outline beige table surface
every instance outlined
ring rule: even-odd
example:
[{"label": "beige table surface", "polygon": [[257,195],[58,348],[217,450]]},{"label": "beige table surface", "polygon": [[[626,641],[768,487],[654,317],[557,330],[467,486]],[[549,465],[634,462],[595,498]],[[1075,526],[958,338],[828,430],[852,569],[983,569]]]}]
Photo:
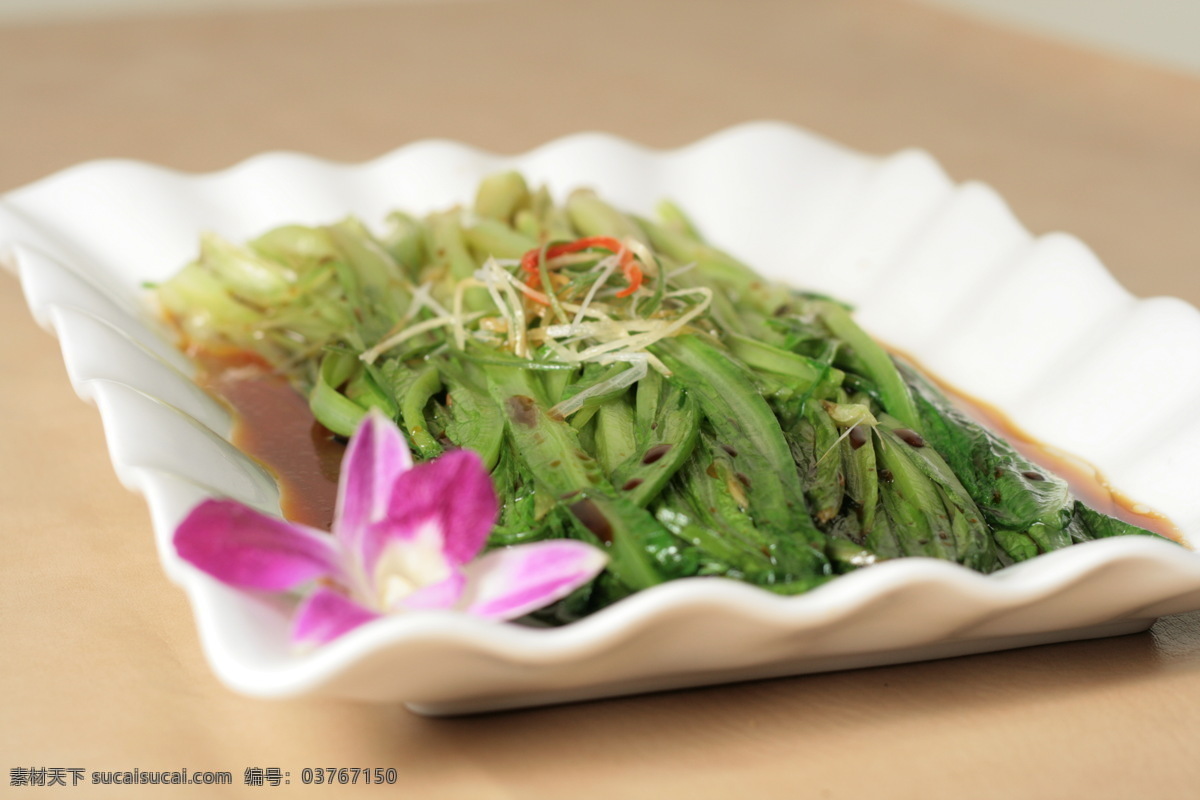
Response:
[{"label": "beige table surface", "polygon": [[[934,152],[955,178],[990,181],[1036,233],[1060,228],[1082,236],[1135,294],[1200,298],[1200,81],[886,0],[741,3],[619,0],[610,3],[464,2],[153,19],[0,29],[0,192],[92,157],[135,157],[189,170],[219,169],[262,150],[291,149],[342,160],[366,160],[414,139],[440,135],[511,153],[571,131],[600,128],[659,146],[678,146],[741,120],[768,118],[793,122],[870,153],[919,146]],[[120,488],[108,463],[98,416],[71,393],[54,339],[33,325],[13,277],[0,273],[0,785],[14,796],[103,794],[105,787],[9,788],[12,768],[81,767],[87,770],[230,770],[239,785],[246,767],[280,767],[297,779],[305,766],[396,767],[401,781],[388,794],[420,798],[703,797],[1107,798],[1200,797],[1200,613],[1165,618],[1146,634],[946,660],[455,720],[424,720],[400,708],[323,700],[259,701],[234,695],[215,681],[202,658],[185,598],[159,572],[143,501]],[[199,787],[113,790],[105,796],[223,796]],[[343,798],[380,794],[380,787],[308,788],[308,795]],[[277,797],[299,788],[238,787],[230,792]]]}]

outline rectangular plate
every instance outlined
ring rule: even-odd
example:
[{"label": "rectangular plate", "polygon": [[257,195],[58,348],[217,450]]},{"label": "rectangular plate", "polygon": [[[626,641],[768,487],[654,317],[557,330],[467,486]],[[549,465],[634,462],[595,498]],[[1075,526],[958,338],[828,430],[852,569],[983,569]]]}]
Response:
[{"label": "rectangular plate", "polygon": [[[283,223],[325,223],[352,214],[375,226],[394,208],[419,213],[470,200],[481,177],[511,167],[560,196],[576,186],[592,186],[618,206],[648,214],[662,197],[677,200],[712,240],[771,277],[849,300],[866,328],[965,392],[995,405],[1031,435],[1093,463],[1123,493],[1170,517],[1193,542],[1200,531],[1200,425],[1192,411],[1200,400],[1200,312],[1180,300],[1137,300],[1117,284],[1087,248],[1069,235],[1030,236],[988,186],[952,183],[931,157],[917,150],[872,159],[786,125],[757,123],[736,127],[679,150],[658,152],[599,133],[570,136],[519,156],[497,156],[445,141],[418,142],[363,165],[341,165],[293,154],[264,154],[217,174],[187,175],[129,160],[86,163],[9,194],[0,201],[0,259],[17,272],[37,322],[58,335],[75,391],[98,406],[119,480],[146,496],[164,569],[189,595],[207,656],[221,679],[238,691],[261,696],[312,694],[407,703],[424,713],[458,713],[937,657],[1142,630],[1158,615],[1200,609],[1200,558],[1187,549],[1140,536],[1103,540],[1056,551],[986,577],[945,562],[914,558],[887,562],[844,576],[801,597],[784,597],[722,579],[691,579],[660,585],[561,629],[534,629],[437,612],[390,617],[306,654],[293,651],[288,640],[288,607],[223,586],[180,561],[169,544],[176,524],[197,501],[220,494],[278,514],[278,489],[264,470],[229,444],[230,418],[192,379],[193,369],[143,303],[141,284],[167,278],[194,256],[201,231],[211,230],[238,242]],[[1130,387],[1156,388],[1133,398]]]}]

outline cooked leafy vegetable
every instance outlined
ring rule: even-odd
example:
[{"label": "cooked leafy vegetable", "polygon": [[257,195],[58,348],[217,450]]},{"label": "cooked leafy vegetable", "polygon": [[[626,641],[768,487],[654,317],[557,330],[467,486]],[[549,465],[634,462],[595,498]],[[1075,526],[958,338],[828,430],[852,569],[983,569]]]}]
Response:
[{"label": "cooked leafy vegetable", "polygon": [[583,189],[556,206],[545,189],[531,191],[518,173],[504,173],[483,181],[472,209],[453,209],[418,218],[396,212],[380,236],[353,218],[328,226],[278,228],[240,247],[207,235],[196,260],[157,290],[158,302],[192,347],[255,352],[308,396],[315,418],[337,434],[348,435],[370,408],[380,408],[404,429],[416,459],[430,459],[455,446],[477,450],[490,470],[503,506],[490,546],[569,536],[602,545],[611,556],[607,572],[542,615],[547,622],[565,622],[639,590],[683,576],[726,576],[785,594],[801,593],[839,574],[891,558],[926,555],[985,572],[1090,538],[1150,532],[1084,507],[1061,479],[1030,463],[1011,446],[959,410],[925,377],[895,358],[857,326],[846,307],[827,298],[775,285],[703,240],[680,209],[664,203],[657,221],[625,214]]}]

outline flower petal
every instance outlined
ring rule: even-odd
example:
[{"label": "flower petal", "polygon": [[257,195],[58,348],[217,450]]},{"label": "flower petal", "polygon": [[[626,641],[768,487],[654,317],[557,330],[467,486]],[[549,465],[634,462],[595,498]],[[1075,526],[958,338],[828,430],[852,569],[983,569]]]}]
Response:
[{"label": "flower petal", "polygon": [[496,549],[464,568],[469,583],[460,604],[469,614],[496,619],[513,619],[554,602],[595,577],[607,565],[608,557],[603,551],[586,543],[569,540],[554,540]]},{"label": "flower petal", "polygon": [[466,577],[461,570],[456,570],[450,575],[441,581],[426,586],[410,594],[397,604],[397,610],[447,609],[455,607],[463,593],[467,582]]},{"label": "flower petal", "polygon": [[498,504],[493,483],[479,456],[470,450],[456,450],[414,467],[400,476],[395,482],[386,522],[371,528],[371,535],[363,544],[364,567],[368,575],[375,573],[375,561],[384,548],[397,540],[409,541],[425,535],[432,529],[440,533],[443,554],[451,565],[460,566],[471,560],[482,548],[493,526],[498,510]]},{"label": "flower petal", "polygon": [[292,637],[294,642],[308,644],[323,644],[381,616],[355,602],[341,593],[322,587],[306,598],[298,609],[293,624]]},{"label": "flower petal", "polygon": [[377,409],[372,409],[365,417],[352,437],[342,461],[334,529],[336,535],[349,552],[357,552],[360,548],[366,529],[386,516],[390,497],[397,478],[412,467],[412,458],[406,441],[396,425]]},{"label": "flower petal", "polygon": [[228,499],[209,499],[196,506],[176,529],[173,540],[176,550],[182,559],[224,582],[238,588],[280,591],[290,589],[316,578],[327,576],[341,577],[339,552],[332,537],[318,531],[261,513],[242,504]]}]

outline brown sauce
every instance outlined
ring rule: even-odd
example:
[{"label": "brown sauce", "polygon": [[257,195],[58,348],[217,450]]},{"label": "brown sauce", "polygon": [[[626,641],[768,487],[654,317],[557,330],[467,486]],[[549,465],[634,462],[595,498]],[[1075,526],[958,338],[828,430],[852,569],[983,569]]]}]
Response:
[{"label": "brown sauce", "polygon": [[[280,486],[282,511],[288,519],[328,530],[333,520],[340,461],[345,448],[344,443],[315,421],[306,402],[286,381],[255,356],[202,358],[202,386],[225,401],[235,414],[234,444],[264,465],[275,476]],[[1082,460],[1034,440],[997,409],[933,380],[963,411],[1004,438],[1028,460],[1067,481],[1076,497],[1095,510],[1182,542],[1180,531],[1165,517],[1128,498],[1112,488],[1096,469]],[[904,354],[908,363],[919,363]]]},{"label": "brown sauce", "polygon": [[315,421],[305,399],[281,376],[275,373],[262,361],[251,355],[233,357],[201,357],[200,385],[224,401],[234,414],[233,444],[264,466],[275,478],[280,488],[281,510],[287,519],[328,531],[333,522],[340,462],[346,446],[333,434]]}]

